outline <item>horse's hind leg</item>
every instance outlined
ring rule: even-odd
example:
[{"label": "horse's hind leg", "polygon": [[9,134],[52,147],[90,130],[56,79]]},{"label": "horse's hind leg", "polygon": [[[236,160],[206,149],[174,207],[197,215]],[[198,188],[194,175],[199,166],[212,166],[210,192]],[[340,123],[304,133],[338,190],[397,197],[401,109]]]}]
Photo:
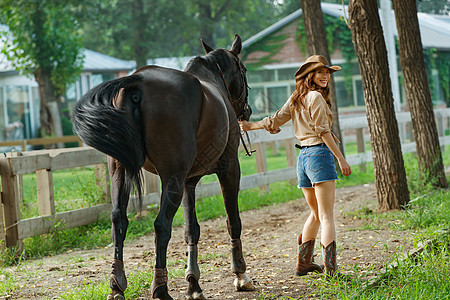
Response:
[{"label": "horse's hind leg", "polygon": [[183,194],[183,188],[185,179],[185,175],[181,175],[177,176],[173,176],[168,179],[161,175],[162,185],[162,193],[159,213],[154,223],[155,233],[156,260],[153,279],[151,287],[151,291],[153,299],[169,300],[174,299],[168,294],[167,279],[167,249],[171,236],[173,218],[181,202]]},{"label": "horse's hind leg", "polygon": [[108,299],[120,300],[124,299],[124,292],[127,287],[127,280],[125,274],[123,260],[123,247],[127,229],[129,222],[127,218],[127,208],[130,190],[130,184],[126,184],[125,172],[124,168],[119,162],[112,158],[108,157],[108,165],[111,177],[111,193],[113,207],[111,215],[112,226],[111,230],[114,247],[114,259],[112,265],[112,272],[110,281],[110,285],[112,292],[108,297]]},{"label": "horse's hind leg", "polygon": [[232,254],[232,272],[236,274],[236,278],[234,284],[238,291],[245,291],[254,290],[251,279],[246,274],[246,264],[243,256],[241,239],[240,239],[242,228],[241,220],[239,214],[238,203],[238,199],[240,176],[240,169],[237,157],[235,160],[222,160],[219,169],[217,173],[222,189],[225,207],[227,214],[227,227],[231,238]]},{"label": "horse's hind leg", "polygon": [[185,278],[189,283],[189,288],[186,294],[186,299],[206,299],[198,283],[200,275],[200,271],[197,263],[198,251],[197,247],[200,235],[200,226],[199,226],[195,210],[195,188],[201,177],[196,177],[188,180],[185,185],[182,203],[185,217],[185,240],[188,245],[187,260],[187,266],[185,270]]}]

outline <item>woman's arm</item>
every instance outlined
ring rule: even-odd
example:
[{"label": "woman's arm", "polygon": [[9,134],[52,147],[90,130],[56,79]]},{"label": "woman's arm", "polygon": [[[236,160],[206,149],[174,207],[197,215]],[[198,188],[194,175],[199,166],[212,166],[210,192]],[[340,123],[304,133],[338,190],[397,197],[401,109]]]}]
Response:
[{"label": "woman's arm", "polygon": [[338,161],[340,167],[343,175],[347,176],[351,174],[351,170],[350,166],[345,159],[343,155],[336,144],[331,132],[327,132],[321,136],[322,139],[327,146],[332,152]]},{"label": "woman's arm", "polygon": [[239,125],[242,131],[247,131],[260,129],[264,129],[263,123],[262,121],[252,122],[242,121],[238,121],[239,123]]}]

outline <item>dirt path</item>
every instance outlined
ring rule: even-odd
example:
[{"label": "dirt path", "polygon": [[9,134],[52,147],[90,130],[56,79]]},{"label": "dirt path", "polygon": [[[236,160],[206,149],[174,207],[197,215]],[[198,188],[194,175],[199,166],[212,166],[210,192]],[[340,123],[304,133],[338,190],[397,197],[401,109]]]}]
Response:
[{"label": "dirt path", "polygon": [[[243,212],[241,216],[243,223],[243,247],[248,268],[247,273],[253,280],[257,291],[241,293],[235,292],[233,285],[234,276],[230,270],[230,249],[225,217],[201,223],[202,232],[199,245],[199,262],[202,274],[200,284],[207,299],[255,299],[264,295],[271,295],[274,299],[286,296],[295,298],[308,296],[314,298],[314,288],[307,283],[307,279],[322,280],[320,275],[311,275],[299,278],[293,275],[296,261],[297,245],[297,237],[308,214],[306,202],[302,199],[268,207],[253,211]],[[338,264],[346,273],[352,273],[357,267],[359,275],[371,277],[385,265],[399,246],[409,250],[412,244],[409,232],[392,232],[388,230],[363,230],[364,221],[352,217],[347,213],[365,208],[376,210],[376,196],[373,184],[353,187],[337,189],[335,211],[337,232]],[[75,287],[84,282],[102,282],[109,277],[112,252],[112,247],[87,251],[75,251],[60,255],[39,260],[24,262],[21,266],[8,269],[14,276],[21,286],[10,298],[0,297],[0,299],[58,299],[58,294],[70,287]],[[169,269],[169,288],[171,296],[177,299],[184,299],[187,284],[183,277],[186,248],[183,236],[183,227],[174,229],[167,259],[171,262]],[[153,264],[154,256],[153,234],[125,246],[125,267],[127,273],[148,268]],[[152,299],[147,292],[140,299]],[[319,253],[319,239],[314,252]],[[319,254],[315,261],[322,261]]]}]

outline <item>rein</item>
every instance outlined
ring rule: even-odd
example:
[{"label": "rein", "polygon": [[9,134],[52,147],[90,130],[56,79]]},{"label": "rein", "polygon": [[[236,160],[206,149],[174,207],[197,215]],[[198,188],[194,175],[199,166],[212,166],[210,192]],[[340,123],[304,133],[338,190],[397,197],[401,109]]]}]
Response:
[{"label": "rein", "polygon": [[[256,150],[252,150],[250,139],[247,131],[240,133],[240,138],[245,151],[247,156],[252,156],[252,153],[256,152]],[[217,66],[219,71],[225,87],[227,91],[228,99],[231,104],[233,104],[233,102],[231,99],[231,95],[227,84],[226,83],[223,71],[221,69],[219,64],[217,62]],[[249,147],[247,147],[246,143],[243,137],[244,133],[246,136]],[[237,100],[242,100],[244,92],[244,90],[243,90],[240,96]],[[241,120],[242,114],[238,116],[238,120]]]}]

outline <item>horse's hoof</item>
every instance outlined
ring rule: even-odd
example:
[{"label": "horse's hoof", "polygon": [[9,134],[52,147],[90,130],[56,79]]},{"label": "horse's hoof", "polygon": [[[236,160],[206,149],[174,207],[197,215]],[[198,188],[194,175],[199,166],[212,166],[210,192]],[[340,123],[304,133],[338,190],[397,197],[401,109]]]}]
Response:
[{"label": "horse's hoof", "polygon": [[235,274],[237,275],[237,277],[234,282],[234,284],[236,288],[237,291],[251,291],[255,290],[254,285],[253,287],[252,280],[244,273]]},{"label": "horse's hoof", "polygon": [[186,295],[185,299],[190,300],[205,300],[207,299],[203,294],[202,292],[198,293],[200,292],[195,292],[189,295]]},{"label": "horse's hoof", "polygon": [[119,294],[114,295],[114,296],[110,294],[107,296],[107,300],[125,300],[124,296],[123,296]]},{"label": "horse's hoof", "polygon": [[173,298],[168,294],[168,290],[167,285],[163,285],[165,286],[160,286],[155,289],[154,290],[152,294],[153,299],[164,300],[173,300]]}]

